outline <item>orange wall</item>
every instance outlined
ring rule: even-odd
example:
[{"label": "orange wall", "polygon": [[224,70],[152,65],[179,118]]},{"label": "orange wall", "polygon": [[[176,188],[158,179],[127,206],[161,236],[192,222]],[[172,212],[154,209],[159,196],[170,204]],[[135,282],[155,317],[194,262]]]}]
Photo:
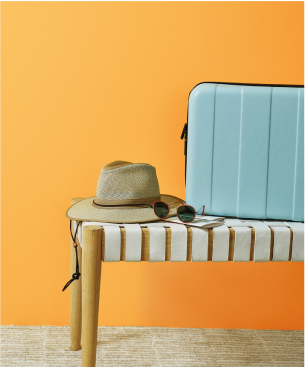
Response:
[{"label": "orange wall", "polygon": [[[303,84],[303,2],[135,2],[131,3],[109,2],[4,2],[2,6],[1,27],[2,57],[2,267],[2,324],[42,325],[69,325],[69,291],[60,292],[69,277],[69,223],[64,214],[73,196],[94,196],[99,172],[104,164],[117,159],[149,163],[156,166],[162,192],[185,197],[183,144],[179,136],[186,119],[188,93],[198,82],[208,81]],[[148,264],[148,263],[103,264],[99,325],[138,325],[184,327],[271,329],[303,329],[303,263],[176,263]]]}]

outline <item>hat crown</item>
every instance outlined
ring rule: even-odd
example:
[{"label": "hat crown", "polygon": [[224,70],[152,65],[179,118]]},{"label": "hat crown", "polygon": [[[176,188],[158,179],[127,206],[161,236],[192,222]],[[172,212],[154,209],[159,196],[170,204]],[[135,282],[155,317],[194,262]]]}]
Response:
[{"label": "hat crown", "polygon": [[102,168],[97,185],[96,193],[96,197],[101,204],[106,205],[113,205],[120,204],[125,201],[129,203],[137,202],[138,203],[142,201],[144,204],[146,200],[153,199],[157,200],[160,195],[159,186],[155,167],[145,163],[134,163],[123,161],[115,161],[108,164]]}]

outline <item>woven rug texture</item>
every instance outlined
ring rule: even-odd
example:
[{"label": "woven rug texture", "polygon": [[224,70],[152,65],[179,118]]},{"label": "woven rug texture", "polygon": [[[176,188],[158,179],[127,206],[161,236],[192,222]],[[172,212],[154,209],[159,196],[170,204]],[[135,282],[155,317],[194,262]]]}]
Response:
[{"label": "woven rug texture", "polygon": [[[159,367],[198,366],[269,366],[281,366],[285,367],[294,366],[304,366],[304,331],[250,330],[175,328],[139,327],[99,327],[98,332],[97,361],[95,366],[154,366]],[[69,346],[70,328],[53,326],[1,326],[1,366],[43,367],[48,366],[76,367],[81,366],[81,350],[74,352],[70,351]]]}]

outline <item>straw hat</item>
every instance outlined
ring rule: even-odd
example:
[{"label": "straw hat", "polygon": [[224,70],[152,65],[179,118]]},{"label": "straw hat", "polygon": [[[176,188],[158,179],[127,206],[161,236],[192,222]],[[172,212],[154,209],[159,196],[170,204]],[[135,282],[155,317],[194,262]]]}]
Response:
[{"label": "straw hat", "polygon": [[[102,168],[97,185],[96,196],[87,198],[76,203],[67,210],[66,215],[69,219],[84,221],[94,221],[114,223],[134,223],[154,221],[159,220],[154,211],[153,206],[155,202],[160,200],[170,204],[176,202],[185,203],[183,200],[174,196],[160,194],[158,181],[155,167],[145,163],[134,163],[123,161],[115,161],[108,164]],[[176,207],[170,209],[170,216],[176,216]]]}]

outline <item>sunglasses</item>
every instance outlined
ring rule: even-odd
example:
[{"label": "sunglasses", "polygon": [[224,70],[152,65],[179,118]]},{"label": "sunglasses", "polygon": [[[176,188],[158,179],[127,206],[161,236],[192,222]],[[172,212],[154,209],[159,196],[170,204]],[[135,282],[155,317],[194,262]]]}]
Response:
[{"label": "sunglasses", "polygon": [[195,219],[196,215],[201,209],[202,207],[202,215],[203,215],[205,207],[206,206],[201,207],[198,212],[191,206],[190,205],[186,205],[180,202],[174,202],[176,203],[170,204],[168,204],[162,201],[156,201],[154,204],[154,211],[157,217],[161,219],[163,219],[167,218],[170,212],[170,207],[175,207],[177,206],[172,204],[175,204],[182,204],[177,209],[177,216],[181,221],[185,223],[189,223],[193,221]]}]

